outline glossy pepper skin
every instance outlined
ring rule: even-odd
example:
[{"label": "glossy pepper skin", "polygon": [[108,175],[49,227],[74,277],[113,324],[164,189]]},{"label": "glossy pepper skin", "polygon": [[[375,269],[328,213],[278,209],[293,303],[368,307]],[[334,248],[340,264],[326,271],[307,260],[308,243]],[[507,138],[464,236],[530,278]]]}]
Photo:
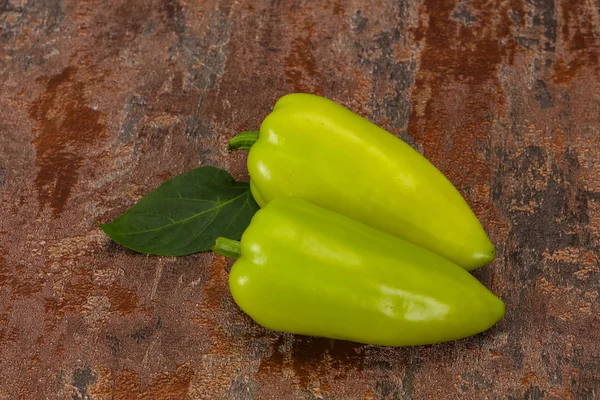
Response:
[{"label": "glossy pepper skin", "polygon": [[[239,242],[224,240],[240,247],[232,252],[214,250],[222,254],[240,253],[230,272],[229,285],[234,299],[241,309],[262,326],[278,331],[389,346],[402,346],[432,344],[466,337],[487,330],[504,315],[504,304],[464,269],[437,255],[402,239],[374,229],[354,220],[297,198],[284,197],[272,201],[256,214]],[[218,245],[214,247],[227,248],[227,243]]]},{"label": "glossy pepper skin", "polygon": [[445,257],[469,271],[490,263],[495,257],[495,249],[468,204],[448,179],[424,157],[404,142],[365,119],[332,101],[318,96],[306,94],[290,94],[281,98],[263,122],[256,142],[246,147],[234,145],[235,140],[244,135],[232,139],[232,147],[250,148],[247,165],[251,179],[252,194],[261,207],[279,197],[293,196],[308,200],[320,206],[345,215],[383,231],[406,239]]}]

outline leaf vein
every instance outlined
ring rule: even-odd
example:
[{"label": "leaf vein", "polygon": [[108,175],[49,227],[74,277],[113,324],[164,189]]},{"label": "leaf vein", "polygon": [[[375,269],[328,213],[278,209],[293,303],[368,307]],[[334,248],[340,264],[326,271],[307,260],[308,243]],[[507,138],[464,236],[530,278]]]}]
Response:
[{"label": "leaf vein", "polygon": [[190,220],[194,219],[211,212],[217,210],[217,211],[229,204],[233,203],[240,198],[249,194],[248,192],[245,192],[225,202],[221,203],[217,206],[208,210],[203,211],[190,217],[177,221],[172,224],[164,225],[156,228],[138,231],[122,232],[115,232],[116,234],[127,235],[136,235],[145,233],[156,232],[161,230],[175,225],[182,224]]}]

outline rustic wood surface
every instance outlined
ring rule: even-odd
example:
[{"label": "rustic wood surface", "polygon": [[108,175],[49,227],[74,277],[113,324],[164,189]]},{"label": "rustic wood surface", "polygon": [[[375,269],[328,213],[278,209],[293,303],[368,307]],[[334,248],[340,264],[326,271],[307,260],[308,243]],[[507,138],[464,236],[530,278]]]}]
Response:
[{"label": "rustic wood surface", "polygon": [[[144,400],[194,399],[600,399],[600,70],[600,3],[596,0],[370,0],[301,1],[293,0],[0,0],[0,399]],[[257,128],[278,97],[294,91],[322,94],[347,106],[404,139],[437,165],[467,198],[497,247],[498,259],[474,274],[507,303],[507,316],[487,333],[444,345],[396,349],[280,334],[259,328],[234,305],[227,288],[227,259],[207,253],[178,258],[143,256],[111,243],[96,225],[113,219],[166,179],[201,164],[226,168],[238,179],[247,180],[244,152],[227,153],[226,142],[236,132]]]}]

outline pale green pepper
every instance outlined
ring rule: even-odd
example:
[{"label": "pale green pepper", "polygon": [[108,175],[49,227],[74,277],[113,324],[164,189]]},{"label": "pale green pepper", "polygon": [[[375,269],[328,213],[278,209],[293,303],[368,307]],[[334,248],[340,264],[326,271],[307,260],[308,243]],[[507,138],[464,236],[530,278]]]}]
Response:
[{"label": "pale green pepper", "polygon": [[484,331],[496,323],[504,314],[504,303],[489,291],[469,273],[446,259],[402,239],[374,229],[354,220],[297,198],[283,197],[270,202],[255,214],[239,242],[219,237],[213,251],[237,258],[229,277],[230,291],[239,307],[262,326],[279,331],[380,345],[399,346],[433,344],[466,337]]},{"label": "pale green pepper", "polygon": [[230,143],[232,148],[249,148],[248,165],[253,196],[261,207],[277,198],[291,196],[303,198],[325,208],[343,214],[380,230],[405,239],[434,252],[469,270],[488,264],[495,258],[495,249],[470,207],[448,179],[424,157],[401,140],[356,114],[328,99],[308,94],[291,94],[281,98],[261,125],[260,132],[245,132],[233,138]]}]

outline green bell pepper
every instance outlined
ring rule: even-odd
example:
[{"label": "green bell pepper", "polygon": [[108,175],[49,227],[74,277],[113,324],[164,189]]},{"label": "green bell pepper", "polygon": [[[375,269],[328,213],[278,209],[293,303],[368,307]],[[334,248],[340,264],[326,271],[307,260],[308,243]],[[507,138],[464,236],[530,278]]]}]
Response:
[{"label": "green bell pepper", "polygon": [[230,148],[250,149],[247,163],[251,181],[252,194],[259,205],[263,206],[276,198],[289,196],[300,197],[330,210],[338,212],[383,231],[410,241],[445,257],[469,271],[490,263],[495,257],[495,249],[468,204],[448,179],[425,158],[403,141],[333,101],[318,96],[306,94],[290,94],[281,98],[263,122],[259,132],[245,132],[230,140]]},{"label": "green bell pepper", "polygon": [[237,258],[230,272],[229,284],[232,295],[239,307],[260,325],[277,331],[347,340],[374,345],[401,346],[432,344],[466,337],[484,331],[496,323],[504,314],[504,303],[466,271],[446,259],[402,239],[374,229],[340,214],[330,211],[298,198],[284,197],[272,201],[256,213],[240,242],[219,237],[213,251]]}]

